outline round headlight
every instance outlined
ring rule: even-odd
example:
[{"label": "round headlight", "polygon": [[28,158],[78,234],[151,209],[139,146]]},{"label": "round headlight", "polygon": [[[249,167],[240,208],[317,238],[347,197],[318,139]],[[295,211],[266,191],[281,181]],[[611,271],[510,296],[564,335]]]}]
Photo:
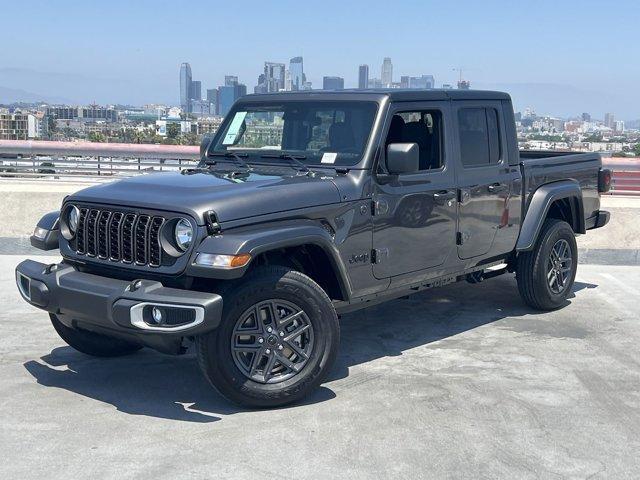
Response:
[{"label": "round headlight", "polygon": [[193,235],[193,229],[190,222],[182,217],[176,224],[174,234],[176,243],[179,249],[185,252],[189,247],[192,241]]},{"label": "round headlight", "polygon": [[69,210],[68,222],[68,226],[71,233],[73,234],[77,231],[79,215],[79,209],[75,206],[74,205],[70,211]]}]

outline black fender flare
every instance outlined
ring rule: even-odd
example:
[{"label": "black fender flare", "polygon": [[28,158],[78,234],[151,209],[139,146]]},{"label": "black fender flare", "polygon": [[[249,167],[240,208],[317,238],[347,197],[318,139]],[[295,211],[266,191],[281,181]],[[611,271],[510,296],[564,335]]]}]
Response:
[{"label": "black fender flare", "polygon": [[576,233],[585,233],[583,202],[582,193],[579,183],[574,180],[562,180],[540,186],[532,195],[531,200],[525,214],[520,233],[516,245],[516,251],[524,251],[531,250],[534,246],[547,215],[552,204],[558,200],[574,198],[577,202],[577,214],[578,227]]},{"label": "black fender flare", "polygon": [[261,225],[255,229],[245,228],[225,232],[205,238],[194,251],[186,273],[193,276],[224,279],[233,279],[242,277],[251,265],[251,263],[244,267],[230,270],[212,268],[196,265],[195,260],[198,253],[203,253],[236,255],[244,253],[249,253],[253,259],[263,253],[283,248],[300,246],[312,244],[321,248],[326,254],[339,282],[339,286],[344,298],[350,298],[352,289],[346,267],[335,244],[333,236],[323,226],[313,221],[302,221],[270,226]]},{"label": "black fender flare", "polygon": [[59,223],[60,211],[54,211],[46,214],[38,221],[36,230],[30,238],[31,245],[36,248],[47,251],[59,248]]}]

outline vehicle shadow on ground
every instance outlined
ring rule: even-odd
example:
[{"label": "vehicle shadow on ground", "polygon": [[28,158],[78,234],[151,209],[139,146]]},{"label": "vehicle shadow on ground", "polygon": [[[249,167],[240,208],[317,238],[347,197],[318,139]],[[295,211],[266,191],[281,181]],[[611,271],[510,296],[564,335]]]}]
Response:
[{"label": "vehicle shadow on ground", "polygon": [[[64,389],[92,399],[110,404],[125,413],[192,422],[216,422],[225,416],[248,410],[232,405],[210,387],[200,372],[193,354],[176,357],[164,355],[147,349],[126,357],[105,359],[88,357],[66,346],[56,348],[39,360],[27,361],[24,366],[40,385]],[[327,382],[337,381],[348,377],[350,367],[384,357],[401,355],[408,349],[426,345],[502,319],[536,313],[521,302],[513,278],[505,276],[473,287],[463,283],[417,294],[407,299],[400,299],[343,316],[341,320],[341,344],[339,356]],[[329,388],[323,385],[297,407],[330,400],[337,395]],[[573,292],[598,286],[576,282]],[[531,315],[533,322],[542,320],[536,315]]]}]

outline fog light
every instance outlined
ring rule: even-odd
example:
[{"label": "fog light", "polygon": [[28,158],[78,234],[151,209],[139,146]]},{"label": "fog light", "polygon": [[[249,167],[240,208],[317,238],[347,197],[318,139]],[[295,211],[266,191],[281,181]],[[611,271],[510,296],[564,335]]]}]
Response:
[{"label": "fog light", "polygon": [[161,324],[163,320],[163,315],[161,310],[157,307],[153,307],[152,312],[152,317],[156,324]]},{"label": "fog light", "polygon": [[196,265],[225,269],[238,268],[247,265],[251,259],[251,255],[247,253],[236,255],[213,254],[207,253],[198,253],[195,262]]}]

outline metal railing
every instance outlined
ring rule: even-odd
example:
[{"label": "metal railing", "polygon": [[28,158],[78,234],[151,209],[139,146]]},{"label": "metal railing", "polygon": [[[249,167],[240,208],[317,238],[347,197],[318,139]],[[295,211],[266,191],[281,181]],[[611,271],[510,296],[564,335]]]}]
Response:
[{"label": "metal railing", "polygon": [[[128,176],[163,171],[176,171],[194,166],[199,159],[199,147],[195,146],[108,143],[0,140],[0,177],[10,178],[47,179],[55,178],[67,181],[81,181],[85,182],[106,181]],[[603,159],[603,166],[613,170],[611,195],[640,195],[640,158],[624,158],[608,157]]]},{"label": "metal railing", "polygon": [[199,146],[162,145],[76,142],[24,141],[0,140],[0,177],[11,178],[48,179],[55,178],[70,181],[103,181],[129,176],[160,171],[176,171],[193,166],[199,159]]}]

